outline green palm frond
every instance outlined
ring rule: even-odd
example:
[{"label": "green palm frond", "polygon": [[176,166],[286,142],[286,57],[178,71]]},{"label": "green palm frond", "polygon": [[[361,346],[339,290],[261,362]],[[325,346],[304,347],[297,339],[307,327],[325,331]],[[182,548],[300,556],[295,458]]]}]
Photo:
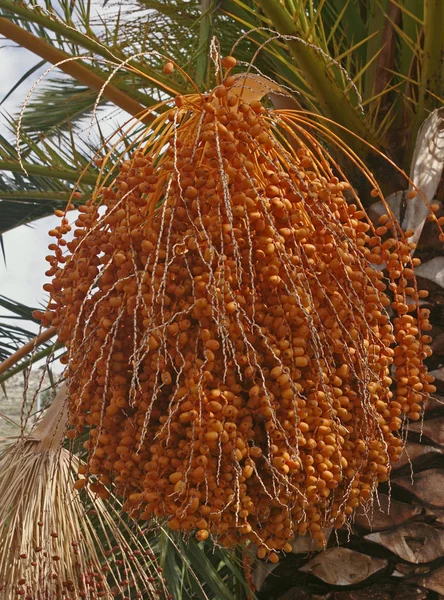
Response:
[{"label": "green palm frond", "polygon": [[46,62],[45,60],[41,60],[34,65],[24,74],[19,77],[17,81],[1,100],[0,102],[0,106],[12,95],[19,86],[34,75],[40,69],[44,66]]},{"label": "green palm frond", "polygon": [[24,304],[4,296],[0,294],[0,307],[10,312],[12,316],[9,318],[20,319],[34,322],[36,324],[40,323],[34,318],[32,313],[35,309]]},{"label": "green palm frond", "polygon": [[[198,542],[192,537],[185,539],[182,534],[161,527],[150,534],[150,544],[157,557],[168,585],[169,590],[173,598],[183,600],[192,600],[196,599],[213,600],[255,600],[254,595],[246,582],[242,564],[236,551],[221,547],[210,542]],[[249,557],[249,550],[244,551]]]},{"label": "green palm frond", "polygon": [[[97,95],[88,88],[68,78],[52,78],[45,81],[45,86],[35,92],[30,99],[23,114],[22,125],[23,132],[28,134],[37,142],[41,136],[47,137],[68,131],[70,127],[75,127],[80,120],[89,116],[94,105]],[[42,111],[42,106],[47,110]]]},{"label": "green palm frond", "polygon": [[[80,173],[79,167],[86,168],[89,160],[70,149],[70,153],[58,144],[47,142],[38,144],[25,134],[21,140],[26,143],[26,149],[23,153],[21,166],[15,147],[4,137],[0,135],[0,235],[5,232],[17,226],[53,213],[56,208],[64,209],[69,201]],[[87,184],[94,182],[96,176],[92,175],[93,171],[90,167],[91,178],[83,181],[79,187],[80,192],[87,193],[92,188]],[[26,168],[27,174],[23,170],[22,165]]]},{"label": "green palm frond", "polygon": [[[76,53],[91,52],[104,58],[119,58],[140,54],[130,62],[139,69],[142,79],[135,81],[133,75],[119,76],[115,84],[128,90],[134,90],[153,100],[166,81],[161,73],[162,59],[157,53],[170,56],[181,64],[193,78],[203,81],[202,72],[208,62],[204,52],[213,33],[220,38],[222,54],[226,54],[241,35],[249,32],[235,50],[237,59],[248,62],[259,47],[264,46],[256,60],[257,69],[294,89],[299,102],[308,109],[328,116],[359,134],[378,148],[400,157],[405,166],[410,150],[393,146],[391,131],[412,126],[414,130],[441,98],[442,75],[437,64],[441,46],[434,26],[439,20],[443,4],[432,0],[425,1],[425,13],[417,0],[373,0],[369,1],[357,0],[293,0],[283,5],[276,0],[176,1],[140,0],[126,3],[125,10],[115,11],[105,19],[92,15],[90,3],[81,3],[73,8],[70,2],[61,2],[60,7],[47,3],[58,15],[57,19],[31,10],[32,3],[18,6],[7,0],[0,0],[0,9],[7,11],[23,26],[34,32],[55,32],[58,46]],[[189,85],[177,72],[167,81],[179,92],[187,91]],[[273,28],[280,28],[282,33],[295,35],[298,40],[274,39]],[[387,119],[387,112],[394,103],[399,109],[393,122]],[[86,99],[79,90],[78,103],[86,110]],[[77,115],[74,102],[70,122]],[[70,99],[68,92],[61,100],[62,105]],[[424,42],[432,50],[423,52]],[[356,150],[365,155],[362,145]],[[208,88],[215,82],[206,80]],[[389,51],[389,42],[396,51]],[[250,31],[262,26],[260,31]]]},{"label": "green palm frond", "polygon": [[[273,70],[258,57],[257,65],[267,75],[286,83],[298,92],[300,101],[307,109],[327,115],[323,100],[330,94],[313,88],[309,71],[297,58],[295,45],[312,44],[314,52],[325,59],[325,66],[320,73],[321,79],[328,71],[333,78],[326,88],[334,90],[335,85],[341,89],[337,110],[330,104],[334,121],[341,122],[356,133],[367,131],[364,137],[379,149],[397,157],[401,164],[408,166],[410,149],[399,144],[395,131],[405,129],[424,119],[425,115],[417,101],[425,71],[432,69],[436,78],[429,78],[429,89],[423,92],[427,98],[427,111],[442,103],[443,75],[436,61],[424,65],[424,26],[423,3],[408,1],[390,3],[386,0],[361,1],[357,0],[340,1],[302,0],[287,3],[286,8],[273,0],[250,2],[239,0],[230,0],[223,3],[222,12],[238,23],[238,33],[264,23],[261,8],[270,16],[269,25],[277,27],[287,23],[289,30],[281,29],[285,33],[292,32],[300,41],[287,40],[287,49],[278,41],[267,42],[274,36],[272,31],[261,31],[259,43],[268,42],[261,54],[278,55],[287,66],[286,77],[282,78],[282,69],[277,68]],[[440,21],[437,3],[427,2],[429,28],[427,29],[429,42],[434,48],[433,56],[438,52],[441,42],[432,24]],[[386,112],[396,104],[396,116],[389,127]],[[364,111],[360,109],[352,81],[361,94]],[[394,48],[389,52],[389,42]],[[357,126],[356,114],[361,125]],[[214,28],[218,31],[218,20]]]},{"label": "green palm frond", "polygon": [[33,333],[26,329],[15,325],[6,321],[7,316],[0,316],[3,322],[0,322],[0,361],[4,360],[14,353],[15,351],[34,337]]},{"label": "green palm frond", "polygon": [[[19,4],[10,0],[0,0],[0,16],[7,16],[9,20],[16,22],[21,27],[43,38],[48,43],[72,56],[81,56],[87,53],[115,63],[129,59],[132,66],[139,70],[148,79],[153,79],[157,87],[164,86],[168,89],[170,82],[166,76],[152,68],[148,63],[142,64],[138,58],[133,56],[135,52],[124,43],[119,44],[109,47],[102,42],[99,35],[93,30],[91,14],[92,6],[91,2],[73,4],[66,0],[59,3],[66,13],[70,7],[75,6],[71,16],[67,19],[60,16],[50,2],[46,2],[46,10],[41,9],[32,2],[24,2]],[[137,90],[126,89],[126,93],[131,94]],[[56,33],[55,38],[49,32]],[[112,67],[108,69],[108,73],[112,72]],[[114,26],[119,28],[119,22]],[[41,34],[43,28],[45,34]]]},{"label": "green palm frond", "polygon": [[[0,363],[6,360],[25,345],[35,338],[39,323],[33,316],[34,308],[0,294]],[[18,363],[13,365],[4,373],[0,374],[0,383],[2,384],[13,375],[26,369],[29,365],[49,356],[51,356],[58,347],[53,341],[48,340],[43,342],[36,350],[31,357],[24,357]]]},{"label": "green palm frond", "polygon": [[[137,36],[138,46],[129,45],[118,36],[119,23],[112,32],[106,21],[101,28],[105,44],[96,33],[97,28],[92,29],[91,4],[78,3],[73,11],[73,3],[61,2],[58,13],[47,1],[47,11],[36,9],[31,2],[18,4],[7,0],[1,0],[0,5],[0,31],[9,36],[8,21],[20,26],[12,33],[20,44],[20,30],[28,32],[28,39],[22,39],[27,48],[55,64],[68,57],[76,57],[75,61],[67,62],[60,67],[75,77],[80,76],[79,69],[84,69],[78,83],[68,78],[45,78],[31,96],[28,109],[24,114],[24,130],[36,140],[43,134],[48,135],[67,130],[87,114],[91,115],[99,89],[103,88],[103,101],[117,101],[112,98],[114,88],[119,94],[118,105],[133,114],[159,101],[162,82],[167,84],[166,94],[180,93],[183,81],[172,86],[162,74],[162,59],[158,56],[140,56],[140,60],[134,60],[132,56],[143,51],[143,36]],[[117,70],[124,61],[131,65],[131,69]],[[115,41],[110,46],[106,44],[111,38]],[[8,97],[17,84],[7,93]],[[105,84],[112,75],[112,80]]]},{"label": "green palm frond", "polygon": [[4,360],[24,344],[31,340],[35,336],[35,332],[30,331],[28,328],[31,323],[38,324],[32,315],[32,308],[4,296],[0,294],[0,308],[7,312],[0,316],[0,361]]}]

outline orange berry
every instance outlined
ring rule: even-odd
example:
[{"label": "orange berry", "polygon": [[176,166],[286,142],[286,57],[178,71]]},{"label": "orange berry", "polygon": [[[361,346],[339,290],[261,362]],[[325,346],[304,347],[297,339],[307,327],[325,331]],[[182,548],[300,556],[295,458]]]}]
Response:
[{"label": "orange berry", "polygon": [[167,74],[171,74],[174,70],[174,64],[170,61],[166,63],[163,68],[163,73],[169,75]]},{"label": "orange berry", "polygon": [[233,56],[226,56],[222,58],[221,63],[224,68],[229,69],[236,67],[237,61]]}]

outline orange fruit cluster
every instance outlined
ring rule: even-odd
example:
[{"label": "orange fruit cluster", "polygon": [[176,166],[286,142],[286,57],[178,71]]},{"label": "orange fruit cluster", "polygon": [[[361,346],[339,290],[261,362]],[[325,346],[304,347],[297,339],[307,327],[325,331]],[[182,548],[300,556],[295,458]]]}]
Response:
[{"label": "orange fruit cluster", "polygon": [[233,87],[235,78],[229,77],[209,96],[180,97],[129,157],[121,162],[117,178],[80,207],[72,242],[63,240],[70,227],[66,217],[52,235],[50,302],[41,322],[59,327],[59,338],[67,345],[67,378],[70,391],[70,437],[79,437],[89,430],[87,476],[97,477],[96,490],[113,483],[127,510],[142,519],[167,518],[169,527],[228,545],[250,541],[258,545],[258,556],[277,560],[276,550],[290,550],[293,535],[308,533],[324,544],[324,528],[341,525],[360,503],[368,501],[379,482],[387,480],[391,465],[403,451],[399,430],[405,415],[418,420],[421,400],[434,389],[423,360],[430,354],[427,311],[418,308],[418,298],[426,294],[417,290],[408,239],[387,215],[375,232],[358,200],[347,202],[344,194],[352,194],[351,185],[335,174],[322,149],[308,133],[302,135],[284,112],[267,110],[256,99],[247,103]]}]

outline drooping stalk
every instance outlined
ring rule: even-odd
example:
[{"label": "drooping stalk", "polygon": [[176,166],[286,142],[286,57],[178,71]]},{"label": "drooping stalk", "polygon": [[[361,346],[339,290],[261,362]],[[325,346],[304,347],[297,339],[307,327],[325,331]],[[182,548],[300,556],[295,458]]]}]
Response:
[{"label": "drooping stalk", "polygon": [[[77,60],[61,63],[72,57],[60,50],[52,46],[40,38],[26,31],[4,18],[0,18],[0,34],[17,43],[22,47],[27,49],[54,65],[58,65],[61,70],[75,78],[79,82],[89,87],[93,91],[100,92],[105,84],[105,80]],[[130,114],[134,116],[141,115],[145,108],[136,100],[109,82],[103,92],[104,97]]]},{"label": "drooping stalk", "polygon": [[[21,3],[17,3],[11,0],[0,0],[0,8],[6,9],[12,13],[29,21],[36,23],[49,30],[59,35],[108,60],[125,60],[127,57],[117,51],[111,52],[107,46],[99,42],[68,26],[61,22],[51,18],[42,11],[32,10]],[[161,86],[170,84],[167,78],[142,64],[132,58],[131,63],[142,74],[151,79],[155,76],[156,82]],[[178,94],[185,91],[176,86]],[[144,104],[149,104],[145,99]]]},{"label": "drooping stalk", "polygon": [[23,346],[13,354],[3,361],[0,365],[0,375],[6,372],[9,368],[15,364],[25,356],[34,350],[38,346],[44,343],[53,337],[57,333],[57,329],[55,327],[51,327],[46,330],[34,338],[29,342]]}]

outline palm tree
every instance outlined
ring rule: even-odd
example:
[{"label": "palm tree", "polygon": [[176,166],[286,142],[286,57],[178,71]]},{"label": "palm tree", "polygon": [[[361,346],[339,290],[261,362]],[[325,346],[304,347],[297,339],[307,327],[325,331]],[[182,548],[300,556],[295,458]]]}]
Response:
[{"label": "palm tree", "polygon": [[[102,93],[99,108],[113,105],[134,116],[166,97],[190,92],[179,73],[161,74],[167,56],[183,67],[203,90],[213,88],[210,52],[213,35],[219,40],[222,55],[233,54],[248,65],[257,51],[255,69],[292,92],[292,97],[280,96],[273,98],[281,107],[308,110],[334,135],[338,135],[375,176],[403,228],[413,230],[421,265],[416,272],[430,294],[423,306],[431,309],[434,355],[427,361],[437,378],[438,394],[442,388],[441,272],[443,257],[441,242],[420,201],[409,198],[404,170],[429,203],[442,198],[441,178],[444,156],[442,97],[444,88],[442,23],[444,19],[444,4],[439,0],[233,0],[171,1],[140,0],[126,3],[102,22],[93,12],[89,2],[46,3],[46,11],[35,7],[35,2],[20,3],[0,0],[0,33],[34,53],[42,63],[58,64],[70,78],[55,77],[53,70],[33,94],[21,119],[21,157],[7,139],[0,139],[2,224],[1,232],[64,207],[82,170],[78,195],[91,193],[98,171],[89,161],[90,148],[73,143],[83,118],[93,113],[98,92]],[[306,537],[297,539],[292,550],[273,571],[261,565],[254,570],[258,598],[397,598],[404,594],[412,598],[435,598],[444,593],[442,510],[444,504],[441,424],[444,414],[438,397],[427,401],[422,421],[415,423],[405,432],[408,448],[394,468],[389,484],[380,485],[379,501],[369,512],[357,515],[353,523],[330,537],[328,549],[320,554]],[[372,195],[368,182],[346,161],[342,165],[375,222],[385,209]],[[189,563],[199,572],[197,551],[181,548]],[[118,65],[127,60],[132,69],[116,71],[110,84],[103,86]],[[175,561],[168,576],[172,581],[180,563]],[[213,588],[214,597],[223,597],[221,589]],[[174,598],[183,597],[176,586]],[[239,573],[225,556],[235,575]]]}]

